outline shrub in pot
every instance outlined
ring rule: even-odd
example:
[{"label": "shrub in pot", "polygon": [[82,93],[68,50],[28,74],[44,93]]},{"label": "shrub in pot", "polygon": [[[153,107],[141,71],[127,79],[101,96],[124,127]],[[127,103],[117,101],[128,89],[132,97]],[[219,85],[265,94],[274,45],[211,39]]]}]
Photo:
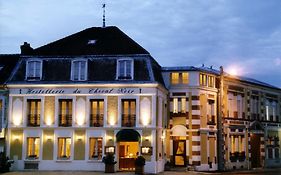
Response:
[{"label": "shrub in pot", "polygon": [[115,172],[114,167],[114,166],[117,162],[113,159],[115,159],[114,155],[115,154],[109,153],[107,155],[103,157],[102,161],[105,165],[105,173],[113,173]]},{"label": "shrub in pot", "polygon": [[144,172],[145,158],[142,156],[138,156],[135,161],[135,174],[142,174],[140,175],[144,174]]}]

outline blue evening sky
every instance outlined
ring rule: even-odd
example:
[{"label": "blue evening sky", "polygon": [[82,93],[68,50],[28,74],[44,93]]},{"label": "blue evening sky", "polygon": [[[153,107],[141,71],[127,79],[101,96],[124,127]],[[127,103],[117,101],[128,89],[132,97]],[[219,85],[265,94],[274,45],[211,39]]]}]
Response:
[{"label": "blue evening sky", "polygon": [[218,69],[222,64],[227,72],[235,67],[239,75],[250,77],[281,87],[281,0],[275,0],[109,0],[105,1],[99,0],[0,0],[0,53],[19,53],[21,44],[25,41],[30,43],[33,48],[41,46],[89,27],[102,26],[102,3],[106,1],[106,24],[119,27],[124,32],[151,53],[161,66],[201,66],[204,62],[204,66],[212,66]]}]

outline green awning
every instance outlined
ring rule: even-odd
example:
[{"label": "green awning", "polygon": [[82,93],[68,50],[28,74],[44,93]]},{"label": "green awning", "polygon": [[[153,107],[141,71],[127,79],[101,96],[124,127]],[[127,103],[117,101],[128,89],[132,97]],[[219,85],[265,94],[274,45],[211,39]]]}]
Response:
[{"label": "green awning", "polygon": [[142,139],[141,138],[140,134],[136,131],[132,129],[124,129],[122,130],[121,130],[117,133],[116,138],[117,142],[123,141],[134,142],[138,142]]}]

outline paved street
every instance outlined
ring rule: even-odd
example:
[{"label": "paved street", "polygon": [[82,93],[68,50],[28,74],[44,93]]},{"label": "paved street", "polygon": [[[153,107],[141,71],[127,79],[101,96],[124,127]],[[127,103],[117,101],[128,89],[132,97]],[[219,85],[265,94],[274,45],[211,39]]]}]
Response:
[{"label": "paved street", "polygon": [[[281,168],[279,169],[260,169],[248,171],[242,171],[222,172],[221,173],[215,172],[201,172],[187,171],[189,172],[181,171],[167,171],[160,174],[162,175],[223,175],[231,175],[235,174],[244,175],[249,175],[253,174],[258,175],[280,175],[281,173]],[[12,172],[4,173],[4,175],[51,175],[94,175],[92,174],[98,175],[102,175],[106,173],[100,172],[93,172],[87,171],[83,172],[79,171],[23,171],[21,172]],[[131,172],[116,172],[118,173],[114,173],[114,175],[132,175],[135,173]]]}]

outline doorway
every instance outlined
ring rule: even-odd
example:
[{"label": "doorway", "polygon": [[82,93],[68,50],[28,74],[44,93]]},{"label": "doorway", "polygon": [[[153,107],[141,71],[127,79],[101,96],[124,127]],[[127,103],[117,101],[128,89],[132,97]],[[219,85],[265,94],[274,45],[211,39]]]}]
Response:
[{"label": "doorway", "polygon": [[261,144],[260,139],[261,135],[259,134],[252,134],[251,137],[251,143],[250,141],[251,149],[251,160],[252,168],[262,167],[261,166],[261,157],[260,152],[261,154],[260,146]]},{"label": "doorway", "polygon": [[135,160],[137,157],[139,153],[139,142],[119,142],[119,170],[124,171],[134,171],[135,169]]},{"label": "doorway", "polygon": [[173,143],[173,149],[174,165],[177,166],[186,166],[186,141],[184,140],[174,140]]}]

